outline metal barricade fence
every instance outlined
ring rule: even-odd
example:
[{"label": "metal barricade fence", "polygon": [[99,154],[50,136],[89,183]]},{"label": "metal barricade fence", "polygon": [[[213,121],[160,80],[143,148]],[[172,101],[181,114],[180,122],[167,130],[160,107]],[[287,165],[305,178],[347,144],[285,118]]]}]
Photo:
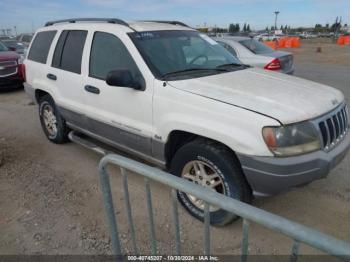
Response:
[{"label": "metal barricade fence", "polygon": [[151,254],[156,256],[157,248],[151,193],[150,180],[158,182],[171,188],[172,206],[172,215],[174,228],[175,242],[175,254],[180,256],[181,250],[180,231],[178,209],[177,190],[190,194],[205,201],[204,210],[204,255],[210,255],[210,223],[209,206],[212,205],[219,207],[242,218],[242,230],[241,261],[247,261],[248,249],[248,235],[250,222],[253,222],[280,233],[286,235],[294,240],[291,248],[291,261],[297,261],[299,252],[299,246],[301,242],[317,249],[346,261],[350,261],[350,243],[345,242],[337,239],[313,229],[250,205],[223,195],[209,189],[172,175],[159,169],[155,168],[116,154],[109,154],[102,158],[99,165],[100,178],[104,203],[107,215],[111,237],[113,251],[115,255],[122,255],[122,250],[119,237],[118,224],[116,219],[110,184],[109,175],[107,171],[107,164],[113,164],[120,167],[123,181],[125,205],[131,240],[133,250],[133,254],[140,254],[136,242],[134,222],[132,216],[132,210],[129,195],[127,170],[143,176],[145,180],[146,197],[151,243]]}]

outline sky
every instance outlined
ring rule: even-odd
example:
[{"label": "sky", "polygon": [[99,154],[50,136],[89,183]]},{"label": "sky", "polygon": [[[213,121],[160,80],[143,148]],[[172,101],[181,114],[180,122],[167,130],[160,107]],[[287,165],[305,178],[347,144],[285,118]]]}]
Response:
[{"label": "sky", "polygon": [[274,10],[280,11],[278,18],[278,25],[289,25],[293,27],[306,26],[313,26],[317,23],[326,24],[332,24],[337,16],[342,16],[344,23],[350,24],[350,0],[142,0],[41,0],[0,0],[0,29],[16,27],[18,32],[30,32],[42,26],[47,21],[67,18],[86,17],[110,17],[123,19],[127,21],[136,20],[178,20],[194,27],[207,25],[211,26],[228,27],[229,23],[249,23],[252,29],[259,30],[274,25]]}]

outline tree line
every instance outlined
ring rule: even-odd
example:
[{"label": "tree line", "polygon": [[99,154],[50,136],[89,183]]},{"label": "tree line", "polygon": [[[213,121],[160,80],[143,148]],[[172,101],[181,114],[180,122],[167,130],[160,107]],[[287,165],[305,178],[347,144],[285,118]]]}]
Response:
[{"label": "tree line", "polygon": [[[241,31],[240,24],[238,23],[234,24],[232,22],[229,26],[228,31],[230,33],[236,33]],[[244,24],[244,25],[242,29],[242,32],[251,32],[251,29],[249,24],[245,23]]]},{"label": "tree line", "polygon": [[[307,31],[311,30],[317,33],[326,33],[339,31],[342,26],[341,21],[337,19],[331,26],[328,22],[324,25],[317,23],[314,28],[298,27],[293,28],[292,29],[290,25],[280,25],[282,26],[276,28],[273,26],[269,27],[268,25],[265,29],[266,32],[272,32],[278,29],[282,31],[283,33],[298,32]],[[251,32],[251,28],[249,24],[248,23],[244,23],[242,29],[239,23],[230,23],[228,28],[224,28],[216,27],[213,32],[220,33],[228,32],[230,33],[247,32]],[[347,27],[347,25],[345,22],[344,26]]]}]

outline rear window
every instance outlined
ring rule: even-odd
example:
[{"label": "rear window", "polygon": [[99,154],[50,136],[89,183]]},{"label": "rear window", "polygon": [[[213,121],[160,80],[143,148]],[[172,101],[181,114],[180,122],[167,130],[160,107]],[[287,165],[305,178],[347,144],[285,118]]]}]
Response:
[{"label": "rear window", "polygon": [[81,73],[81,64],[83,51],[87,34],[87,31],[77,30],[68,31],[64,30],[61,34],[56,47],[55,52],[53,57],[52,66],[64,70],[79,74]]},{"label": "rear window", "polygon": [[245,40],[242,40],[238,42],[248,49],[252,52],[256,54],[261,54],[274,52],[274,50],[273,49],[258,41],[254,39],[249,39]]},{"label": "rear window", "polygon": [[46,62],[49,50],[54,37],[55,36],[57,31],[44,31],[46,32],[41,32],[37,33],[34,40],[32,44],[28,55],[28,59],[37,62],[45,64]]}]

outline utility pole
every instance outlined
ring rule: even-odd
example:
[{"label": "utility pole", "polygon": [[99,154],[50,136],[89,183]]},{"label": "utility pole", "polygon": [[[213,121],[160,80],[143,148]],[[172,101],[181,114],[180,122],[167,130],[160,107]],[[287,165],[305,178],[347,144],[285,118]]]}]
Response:
[{"label": "utility pole", "polygon": [[277,30],[277,17],[280,12],[281,11],[276,11],[274,12],[275,16],[275,30]]}]

